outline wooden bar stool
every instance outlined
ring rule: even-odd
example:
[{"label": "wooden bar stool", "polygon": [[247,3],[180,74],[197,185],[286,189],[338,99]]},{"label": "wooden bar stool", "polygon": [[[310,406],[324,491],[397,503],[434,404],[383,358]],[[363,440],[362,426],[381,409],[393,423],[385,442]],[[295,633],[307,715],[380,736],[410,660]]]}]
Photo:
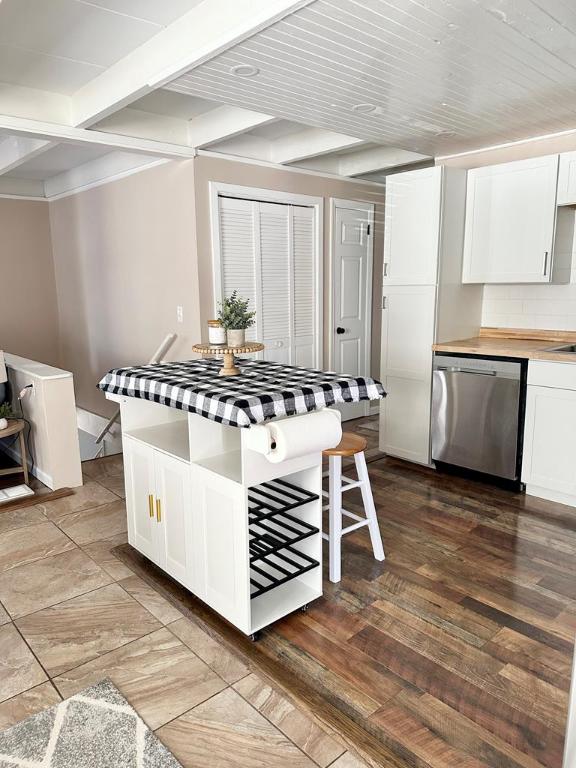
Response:
[{"label": "wooden bar stool", "polygon": [[[329,577],[332,582],[339,582],[341,578],[341,542],[342,536],[364,526],[368,526],[375,559],[381,561],[385,559],[385,555],[380,532],[364,454],[367,444],[366,439],[353,433],[343,433],[341,441],[336,447],[323,451],[323,455],[329,457],[329,493],[323,491],[323,495],[329,498],[329,504],[323,508],[329,510],[329,534],[323,533],[323,537],[329,541]],[[360,488],[366,515],[365,519],[342,508],[342,493],[356,487]],[[353,455],[359,480],[355,481],[342,475],[342,457],[352,457]],[[357,522],[343,528],[341,520],[344,515]]]}]

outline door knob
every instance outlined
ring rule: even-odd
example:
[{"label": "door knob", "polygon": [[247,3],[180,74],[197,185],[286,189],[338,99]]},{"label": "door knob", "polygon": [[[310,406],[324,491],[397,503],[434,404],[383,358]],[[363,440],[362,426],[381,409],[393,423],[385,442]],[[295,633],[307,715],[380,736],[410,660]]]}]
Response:
[{"label": "door knob", "polygon": [[337,327],[336,329],[336,333],[340,335],[345,333],[345,328],[341,327]]}]

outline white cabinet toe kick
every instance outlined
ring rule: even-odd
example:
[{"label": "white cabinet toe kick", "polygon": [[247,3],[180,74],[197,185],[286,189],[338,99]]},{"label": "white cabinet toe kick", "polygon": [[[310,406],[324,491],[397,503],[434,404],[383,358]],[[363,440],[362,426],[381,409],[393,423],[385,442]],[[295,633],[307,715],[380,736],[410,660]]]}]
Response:
[{"label": "white cabinet toe kick", "polygon": [[321,451],[275,463],[248,447],[248,430],[225,426],[200,416],[144,400],[107,394],[108,398],[121,403],[129,542],[132,546],[248,636],[322,596],[322,556]]}]

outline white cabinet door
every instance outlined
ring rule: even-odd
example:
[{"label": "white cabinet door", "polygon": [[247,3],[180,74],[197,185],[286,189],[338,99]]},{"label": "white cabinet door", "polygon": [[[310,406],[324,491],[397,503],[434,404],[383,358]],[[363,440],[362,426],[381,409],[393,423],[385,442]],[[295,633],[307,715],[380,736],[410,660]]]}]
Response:
[{"label": "white cabinet door", "polygon": [[438,166],[399,174],[388,177],[386,187],[384,250],[384,270],[383,281],[385,285],[431,285],[436,284],[438,261],[440,218],[442,186],[442,168]]},{"label": "white cabinet door", "polygon": [[380,449],[387,454],[426,464],[430,464],[430,421],[432,364],[435,321],[436,291],[435,286],[396,286],[384,289],[382,319],[381,375],[387,396],[381,404],[380,429]]},{"label": "white cabinet door", "polygon": [[197,562],[199,578],[197,594],[209,605],[247,634],[251,632],[250,609],[248,526],[246,491],[241,485],[223,476],[218,475],[197,465],[191,465],[192,483],[194,498],[193,523],[197,541],[193,556]]},{"label": "white cabinet door", "polygon": [[381,402],[380,417],[380,450],[389,455],[424,464],[430,464],[431,381],[427,381],[386,376],[382,381],[388,396]]},{"label": "white cabinet door", "polygon": [[158,527],[155,511],[155,488],[154,451],[151,447],[124,435],[123,440],[124,464],[126,491],[126,500],[128,531],[128,537],[131,545],[155,563],[160,563]]},{"label": "white cabinet door", "polygon": [[545,283],[550,281],[555,217],[558,164],[558,154],[492,166],[473,169],[468,172],[464,254],[462,282],[467,283]]},{"label": "white cabinet door", "polygon": [[381,362],[382,376],[391,376],[407,378],[430,379],[432,367],[432,345],[434,341],[436,290],[435,286],[396,286],[384,289],[383,296],[381,352]]},{"label": "white cabinet door", "polygon": [[576,152],[568,152],[560,155],[559,164],[557,202],[558,205],[576,204]]},{"label": "white cabinet door", "polygon": [[576,495],[576,391],[529,385],[527,394],[522,481],[528,485],[537,486],[572,496]]},{"label": "white cabinet door", "polygon": [[159,539],[159,558],[158,565],[178,581],[192,588],[194,579],[192,549],[193,545],[192,506],[190,483],[190,464],[155,450],[156,517]]}]

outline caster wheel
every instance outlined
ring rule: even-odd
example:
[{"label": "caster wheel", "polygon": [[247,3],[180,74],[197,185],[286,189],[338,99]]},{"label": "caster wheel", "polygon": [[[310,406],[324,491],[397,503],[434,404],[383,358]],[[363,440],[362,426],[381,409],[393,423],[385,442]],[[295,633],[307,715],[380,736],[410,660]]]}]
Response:
[{"label": "caster wheel", "polygon": [[308,610],[308,603],[300,608],[301,612],[306,613]]},{"label": "caster wheel", "polygon": [[249,636],[252,642],[257,642],[260,638],[260,632],[256,632]]}]

